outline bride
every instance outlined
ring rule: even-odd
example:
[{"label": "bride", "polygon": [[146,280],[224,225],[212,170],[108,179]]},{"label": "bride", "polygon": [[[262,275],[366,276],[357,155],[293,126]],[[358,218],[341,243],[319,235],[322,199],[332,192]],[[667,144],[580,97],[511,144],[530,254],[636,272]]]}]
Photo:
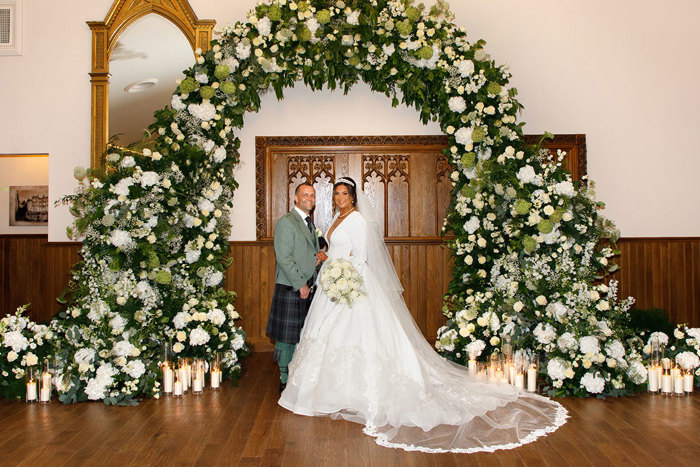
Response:
[{"label": "bride", "polygon": [[466,369],[439,356],[426,341],[414,321],[402,298],[402,289],[383,241],[382,230],[369,200],[349,177],[341,177],[334,186],[333,201],[338,210],[326,237],[329,243],[328,260],[343,258],[351,262],[364,279],[366,295],[349,306],[331,301],[321,288],[315,295],[297,349],[289,368],[289,381],[278,403],[296,414],[340,418],[365,425],[364,432],[376,438],[377,443],[383,446],[428,452],[472,452],[514,448],[555,430],[566,422],[567,412],[561,405],[542,396],[525,392],[507,384],[489,383],[470,375]]}]

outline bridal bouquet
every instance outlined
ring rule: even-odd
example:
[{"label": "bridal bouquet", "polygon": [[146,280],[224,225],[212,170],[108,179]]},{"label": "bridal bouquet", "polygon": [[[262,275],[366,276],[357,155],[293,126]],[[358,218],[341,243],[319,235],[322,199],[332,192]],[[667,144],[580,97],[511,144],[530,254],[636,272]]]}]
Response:
[{"label": "bridal bouquet", "polygon": [[365,296],[364,281],[359,273],[350,261],[338,258],[329,261],[321,273],[320,278],[320,282],[327,296],[333,301],[351,306],[358,299]]}]

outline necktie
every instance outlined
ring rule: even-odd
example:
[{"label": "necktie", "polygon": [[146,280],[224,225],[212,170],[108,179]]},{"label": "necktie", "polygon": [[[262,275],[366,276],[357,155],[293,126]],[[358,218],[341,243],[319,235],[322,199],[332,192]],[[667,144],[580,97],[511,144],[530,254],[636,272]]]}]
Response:
[{"label": "necktie", "polygon": [[305,220],[306,220],[306,223],[309,230],[313,235],[314,231],[314,230],[312,222],[310,216],[307,216]]}]

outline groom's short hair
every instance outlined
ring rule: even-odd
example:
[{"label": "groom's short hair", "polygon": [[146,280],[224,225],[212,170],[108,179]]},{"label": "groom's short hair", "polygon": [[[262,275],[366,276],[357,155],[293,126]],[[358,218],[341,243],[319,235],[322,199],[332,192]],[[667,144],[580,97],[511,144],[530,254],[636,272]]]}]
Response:
[{"label": "groom's short hair", "polygon": [[303,186],[308,186],[312,188],[312,189],[314,188],[312,184],[308,182],[303,182],[298,185],[297,186],[295,189],[294,196],[298,195],[299,191],[299,189]]}]

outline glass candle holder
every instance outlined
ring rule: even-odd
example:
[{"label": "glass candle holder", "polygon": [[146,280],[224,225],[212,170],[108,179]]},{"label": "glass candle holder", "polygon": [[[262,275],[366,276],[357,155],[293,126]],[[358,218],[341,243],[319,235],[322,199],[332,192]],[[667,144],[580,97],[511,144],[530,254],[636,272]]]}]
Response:
[{"label": "glass candle holder", "polygon": [[42,363],[42,367],[39,378],[39,402],[45,404],[51,402],[52,386],[52,370],[51,363],[48,359]]},{"label": "glass candle holder", "polygon": [[673,377],[671,365],[671,360],[668,358],[661,358],[661,370],[660,385],[661,393],[665,395],[672,395],[674,390],[673,383]]},{"label": "glass candle holder", "polygon": [[692,393],[694,389],[694,368],[687,368],[683,370],[684,391],[688,394]]},{"label": "glass candle holder", "polygon": [[210,363],[210,384],[211,388],[215,390],[219,388],[222,380],[221,362],[220,353],[216,351]]},{"label": "glass candle holder", "polygon": [[172,364],[172,361],[164,361],[161,363],[162,377],[162,386],[164,395],[170,395],[173,393],[174,377],[174,372]]},{"label": "glass candle holder", "polygon": [[204,387],[204,381],[205,369],[204,360],[200,359],[195,359],[191,367],[192,375],[192,394],[202,394]]},{"label": "glass candle holder", "polygon": [[38,391],[39,373],[38,369],[33,366],[28,366],[25,371],[25,379],[26,387],[25,400],[27,403],[36,402],[38,401]]},{"label": "glass candle holder", "polygon": [[537,392],[538,387],[537,387],[539,368],[539,356],[535,354],[529,357],[527,365],[527,385],[526,389],[530,392]]},{"label": "glass candle holder", "polygon": [[173,386],[172,397],[182,397],[184,393],[184,388],[182,378],[179,366],[173,368]]},{"label": "glass candle holder", "polygon": [[674,395],[679,396],[685,396],[683,373],[682,369],[677,366],[672,369]]},{"label": "glass candle holder", "polygon": [[189,381],[188,362],[186,358],[180,358],[178,364],[178,379],[182,386],[182,392],[184,393],[188,391],[189,387]]}]

